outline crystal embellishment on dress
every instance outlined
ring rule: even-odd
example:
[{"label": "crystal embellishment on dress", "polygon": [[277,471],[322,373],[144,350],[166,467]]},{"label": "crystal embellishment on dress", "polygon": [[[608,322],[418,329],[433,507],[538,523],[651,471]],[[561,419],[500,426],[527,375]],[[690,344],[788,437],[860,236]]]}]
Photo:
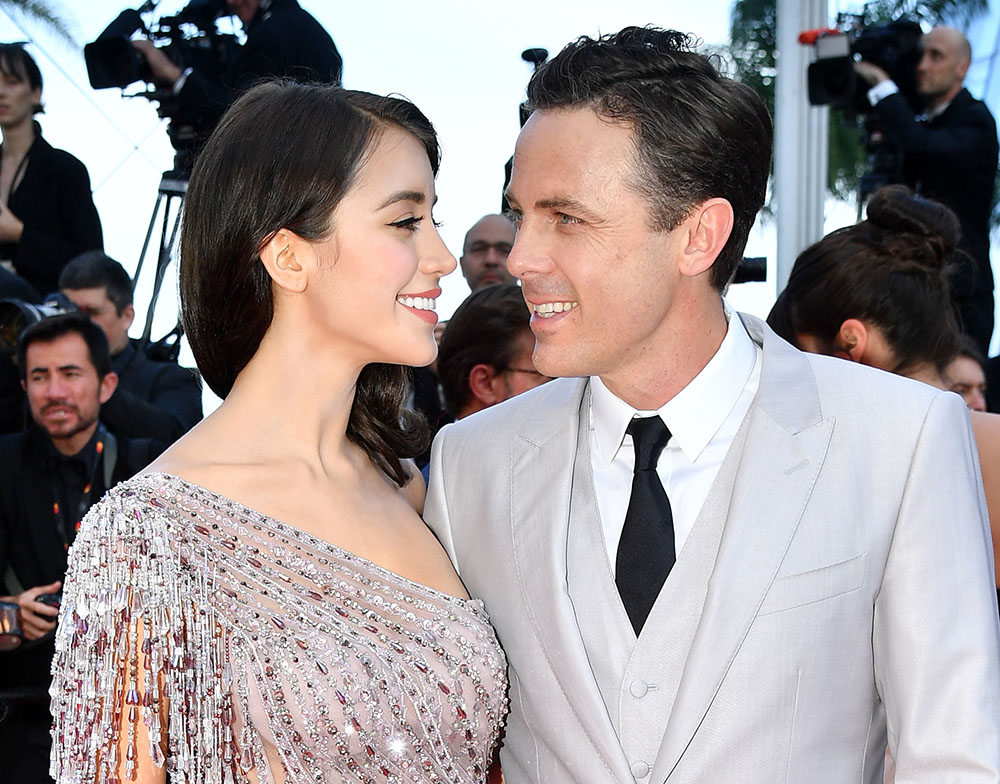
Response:
[{"label": "crystal embellishment on dress", "polygon": [[301,531],[178,478],[150,473],[117,486],[89,513],[72,551],[56,644],[51,693],[54,718],[52,773],[60,782],[111,782],[134,773],[138,722],[146,723],[150,738],[165,738],[165,756],[152,740],[146,751],[171,772],[172,781],[212,784],[275,780],[272,771],[291,784],[326,781],[455,784],[483,782],[507,705],[506,663],[481,602],[453,597],[411,581]]}]

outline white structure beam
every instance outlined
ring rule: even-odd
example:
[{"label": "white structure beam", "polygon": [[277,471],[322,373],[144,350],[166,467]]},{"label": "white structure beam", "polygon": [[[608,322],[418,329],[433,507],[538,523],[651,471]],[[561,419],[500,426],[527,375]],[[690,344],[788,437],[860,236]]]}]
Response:
[{"label": "white structure beam", "polygon": [[827,0],[777,0],[777,53],[775,139],[775,171],[773,200],[777,230],[777,263],[775,267],[776,292],[783,290],[797,254],[804,248],[822,237],[828,161],[828,109],[809,106],[807,96],[807,68],[812,59],[812,47],[798,44],[798,34],[804,31],[828,26]]}]

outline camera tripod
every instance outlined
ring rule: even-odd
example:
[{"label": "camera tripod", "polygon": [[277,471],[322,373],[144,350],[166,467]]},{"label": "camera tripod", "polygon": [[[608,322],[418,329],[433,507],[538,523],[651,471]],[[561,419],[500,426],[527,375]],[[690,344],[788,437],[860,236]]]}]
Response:
[{"label": "camera tripod", "polygon": [[179,319],[175,328],[158,341],[153,352],[149,348],[153,318],[167,268],[171,262],[179,230],[183,203],[188,184],[188,175],[184,168],[178,167],[173,170],[164,172],[159,185],[157,197],[133,279],[133,294],[138,283],[158,218],[162,215],[159,242],[157,250],[152,292],[140,341],[140,348],[155,355],[157,359],[176,360],[183,329]]}]

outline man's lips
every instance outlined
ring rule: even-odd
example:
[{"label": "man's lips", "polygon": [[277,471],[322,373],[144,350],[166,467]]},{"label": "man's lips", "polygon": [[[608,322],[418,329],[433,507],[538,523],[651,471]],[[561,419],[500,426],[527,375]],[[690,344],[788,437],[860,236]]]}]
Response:
[{"label": "man's lips", "polygon": [[77,412],[77,407],[68,404],[58,403],[51,403],[44,406],[41,411],[42,416],[66,416]]}]

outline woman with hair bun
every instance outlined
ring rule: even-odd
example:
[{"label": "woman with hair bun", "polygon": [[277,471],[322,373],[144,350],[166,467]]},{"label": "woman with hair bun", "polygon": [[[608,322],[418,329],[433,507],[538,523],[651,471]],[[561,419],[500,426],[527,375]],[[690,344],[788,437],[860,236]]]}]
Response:
[{"label": "woman with hair bun", "polygon": [[[950,388],[944,372],[959,350],[959,330],[950,302],[948,277],[959,234],[959,221],[947,207],[916,195],[902,185],[880,188],[869,201],[866,221],[834,231],[799,254],[786,285],[766,320],[779,335],[803,350],[840,357],[918,380],[942,389]],[[992,529],[994,552],[1000,554],[1000,416],[970,411],[979,454]],[[1000,569],[996,581],[1000,590]]]},{"label": "woman with hair bun", "polygon": [[438,279],[456,267],[432,220],[439,149],[431,123],[407,101],[332,87],[278,82],[254,87],[233,104],[199,156],[186,195],[179,281],[183,322],[204,380],[225,401],[141,475],[113,489],[86,517],[71,554],[57,638],[51,699],[55,723],[52,773],[59,781],[141,781],[236,782],[398,782],[468,784],[483,782],[506,708],[506,663],[480,601],[469,599],[444,550],[419,518],[424,486],[409,457],[421,451],[426,429],[404,410],[407,368],[433,361]]}]

